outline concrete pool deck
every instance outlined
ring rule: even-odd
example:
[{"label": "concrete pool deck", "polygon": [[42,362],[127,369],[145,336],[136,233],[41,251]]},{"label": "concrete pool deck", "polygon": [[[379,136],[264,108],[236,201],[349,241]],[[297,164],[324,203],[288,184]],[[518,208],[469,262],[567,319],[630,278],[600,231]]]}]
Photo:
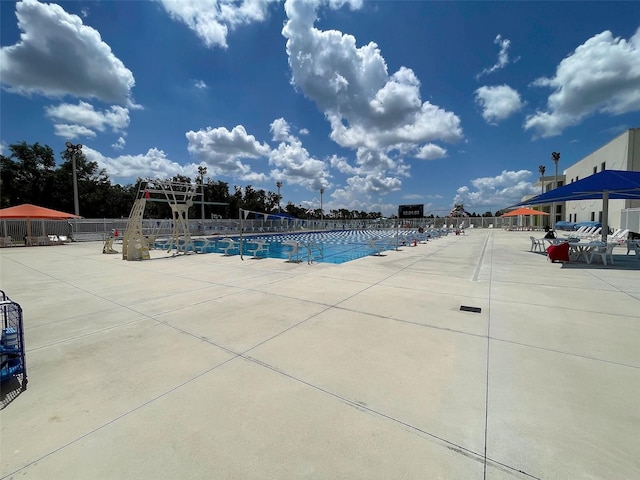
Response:
[{"label": "concrete pool deck", "polygon": [[[482,229],[341,264],[294,264],[275,259],[254,260],[210,254],[127,262],[118,255],[102,255],[102,242],[0,250],[0,289],[23,307],[29,385],[0,411],[0,478],[41,479],[439,479],[640,479],[640,262],[617,247],[613,266],[549,263],[543,254],[529,252],[529,233]],[[481,308],[481,314],[459,310],[462,305]]]}]

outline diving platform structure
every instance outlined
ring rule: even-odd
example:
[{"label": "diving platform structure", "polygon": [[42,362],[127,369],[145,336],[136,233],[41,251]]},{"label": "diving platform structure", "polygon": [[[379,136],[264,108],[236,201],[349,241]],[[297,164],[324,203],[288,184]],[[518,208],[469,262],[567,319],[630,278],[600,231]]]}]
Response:
[{"label": "diving platform structure", "polygon": [[185,254],[196,251],[189,229],[188,209],[195,203],[202,203],[216,205],[227,205],[227,203],[194,201],[194,197],[201,195],[198,191],[199,184],[169,180],[152,180],[148,179],[140,182],[122,241],[123,243],[122,255],[123,260],[146,260],[150,259],[149,251],[155,241],[154,236],[146,235],[143,231],[143,221],[144,213],[147,202],[168,202],[172,212],[172,232],[167,247],[168,254],[174,250],[176,254]]}]

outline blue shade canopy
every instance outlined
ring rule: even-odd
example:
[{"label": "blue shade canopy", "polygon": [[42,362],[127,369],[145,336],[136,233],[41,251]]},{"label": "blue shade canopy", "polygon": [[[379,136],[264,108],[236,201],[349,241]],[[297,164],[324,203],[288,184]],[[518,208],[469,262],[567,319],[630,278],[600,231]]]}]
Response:
[{"label": "blue shade canopy", "polygon": [[516,206],[571,201],[602,199],[603,203],[602,218],[602,241],[607,242],[608,226],[608,203],[610,199],[640,199],[640,171],[605,170],[564,186],[555,189],[517,204]]},{"label": "blue shade canopy", "polygon": [[640,171],[631,171],[605,170],[577,181],[549,191],[545,193],[516,204],[515,206],[540,204],[556,202],[585,200],[596,199],[602,199],[606,191],[608,194],[608,199],[640,199]]},{"label": "blue shade canopy", "polygon": [[[266,220],[294,220],[298,218],[294,216],[286,213],[272,213],[265,217]],[[255,218],[260,218],[257,213]]]}]

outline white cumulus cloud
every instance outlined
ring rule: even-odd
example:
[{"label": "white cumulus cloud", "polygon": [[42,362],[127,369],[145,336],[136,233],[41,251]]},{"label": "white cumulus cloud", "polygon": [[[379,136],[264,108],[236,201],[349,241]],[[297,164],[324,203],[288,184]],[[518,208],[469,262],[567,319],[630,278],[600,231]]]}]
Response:
[{"label": "white cumulus cloud", "polygon": [[185,134],[188,141],[188,152],[200,162],[204,162],[209,168],[210,173],[214,175],[225,175],[248,181],[263,181],[267,176],[253,172],[250,165],[243,163],[241,159],[249,159],[269,156],[270,149],[267,144],[258,142],[253,135],[249,135],[243,125],[238,125],[230,131],[224,127],[213,128],[209,126],[206,130],[190,131]]},{"label": "white cumulus cloud", "polygon": [[68,140],[72,140],[80,137],[91,138],[96,138],[96,133],[92,130],[83,126],[74,124],[54,124],[54,131],[55,135],[64,138]]},{"label": "white cumulus cloud", "polygon": [[104,132],[106,128],[111,128],[112,131],[117,132],[127,128],[130,120],[129,115],[129,111],[127,108],[115,105],[106,110],[102,111],[94,109],[93,105],[81,100],[77,105],[65,103],[55,106],[49,106],[45,108],[45,114],[57,122],[65,122],[83,126],[93,130]]},{"label": "white cumulus cloud", "polygon": [[493,177],[484,177],[475,179],[470,182],[472,187],[466,186],[462,186],[457,189],[457,193],[453,201],[454,204],[464,204],[466,211],[483,208],[491,208],[495,210],[502,209],[519,202],[523,196],[537,193],[529,179],[530,179],[533,173],[527,170],[513,171],[508,171],[504,170],[500,175]]},{"label": "white cumulus cloud", "polygon": [[123,150],[126,144],[126,139],[123,137],[125,136],[120,136],[115,143],[110,146],[116,150]]},{"label": "white cumulus cloud", "polygon": [[3,84],[11,91],[23,94],[36,93],[52,97],[67,95],[88,98],[97,98],[107,103],[126,104],[132,105],[131,90],[135,83],[133,74],[113,53],[110,47],[102,40],[98,31],[84,24],[80,16],[68,14],[60,5],[41,3],[35,0],[24,0],[16,4],[16,13],[22,33],[18,44],[0,48],[0,77]]},{"label": "white cumulus cloud", "polygon": [[270,176],[275,179],[286,178],[288,183],[301,185],[310,190],[315,190],[331,187],[329,168],[330,163],[312,157],[299,139],[290,133],[290,126],[284,118],[278,118],[270,125],[274,141],[280,141],[278,147],[270,152],[269,159],[269,164],[275,167]]},{"label": "white cumulus cloud", "polygon": [[318,190],[322,188],[330,187],[328,166],[324,161],[314,158],[308,152],[296,138],[289,141],[280,143],[277,148],[272,151],[269,157],[269,164],[276,168],[270,173],[273,178],[286,178],[288,183],[301,185],[310,190]]},{"label": "white cumulus cloud", "polygon": [[525,129],[533,129],[539,137],[549,137],[561,134],[565,128],[580,124],[587,116],[597,113],[616,115],[640,110],[640,29],[628,40],[615,36],[608,30],[594,36],[578,47],[557,66],[555,76],[551,78],[542,77],[534,81],[533,86],[552,88],[553,92],[548,99],[546,111],[538,111],[527,118],[524,125]]},{"label": "white cumulus cloud", "polygon": [[133,155],[121,155],[114,157],[109,157],[89,147],[84,146],[83,151],[89,161],[95,161],[100,169],[105,169],[106,173],[114,183],[129,184],[134,182],[138,178],[156,178],[167,179],[179,174],[193,178],[197,177],[197,164],[182,165],[169,159],[164,151],[156,148],[150,148],[146,153]]},{"label": "white cumulus cloud", "polygon": [[[454,114],[428,102],[422,102],[419,89],[420,83],[411,68],[402,67],[391,75],[377,45],[373,43],[358,47],[353,36],[334,30],[322,31],[314,27],[317,7],[322,3],[304,0],[286,0],[285,7],[288,20],[283,29],[283,34],[287,39],[286,49],[292,74],[292,84],[306,96],[314,101],[330,122],[332,127],[331,138],[343,147],[378,149],[389,148],[408,143],[421,143],[438,140],[453,142],[463,137],[459,118]],[[350,6],[357,9],[361,2],[351,2]],[[339,6],[347,2],[333,2],[333,6]]]},{"label": "white cumulus cloud", "polygon": [[447,153],[446,149],[438,145],[434,144],[427,144],[420,147],[418,151],[415,155],[416,158],[427,160],[431,160],[446,157]]},{"label": "white cumulus cloud", "polygon": [[498,86],[482,86],[475,91],[475,101],[482,109],[482,117],[489,123],[495,124],[498,121],[504,120],[521,109],[524,105],[518,92],[514,89],[506,85],[500,85]]},{"label": "white cumulus cloud", "polygon": [[240,26],[264,20],[267,16],[269,4],[276,0],[161,0],[162,5],[172,18],[185,24],[209,47],[219,46],[223,48],[227,48],[227,37],[230,31]]},{"label": "white cumulus cloud", "polygon": [[290,141],[293,137],[290,132],[290,126],[287,121],[283,118],[278,118],[271,123],[270,128],[272,135],[272,139],[279,142],[284,141]]},{"label": "white cumulus cloud", "polygon": [[[480,73],[476,75],[476,79],[479,79],[481,76],[489,74],[503,68],[508,65],[510,61],[508,52],[511,44],[510,40],[503,38],[499,33],[494,40],[494,43],[500,46],[500,48],[497,61],[492,67],[483,69]],[[518,59],[514,60],[517,61]]]},{"label": "white cumulus cloud", "polygon": [[[330,159],[331,165],[339,171],[353,175],[348,179],[349,189],[339,188],[336,195],[349,195],[356,202],[356,195],[377,196],[399,189],[402,183],[400,177],[409,176],[409,166],[402,157],[420,150],[427,143],[434,145],[430,153],[437,156],[436,141],[455,142],[462,138],[460,120],[455,114],[422,99],[419,80],[412,69],[402,66],[394,73],[390,74],[378,46],[372,42],[358,47],[354,36],[334,30],[320,30],[315,27],[318,9],[325,5],[335,9],[347,4],[353,9],[361,8],[361,1],[286,0],[285,8],[288,19],[282,32],[287,41],[286,48],[292,75],[291,84],[317,105],[331,125],[331,138],[340,146],[356,150],[356,160],[352,166],[345,158],[335,157]],[[440,154],[447,151],[440,147]]]}]

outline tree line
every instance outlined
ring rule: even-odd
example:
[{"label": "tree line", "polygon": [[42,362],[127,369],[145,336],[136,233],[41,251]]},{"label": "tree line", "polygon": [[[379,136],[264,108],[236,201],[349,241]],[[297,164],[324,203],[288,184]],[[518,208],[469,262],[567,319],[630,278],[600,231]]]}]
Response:
[{"label": "tree line", "polygon": [[[74,213],[72,154],[65,150],[59,154],[63,161],[58,165],[54,152],[50,146],[37,143],[30,144],[24,142],[8,145],[8,156],[0,154],[0,208],[28,203],[70,213]],[[204,218],[238,218],[240,209],[269,213],[281,211],[298,218],[322,218],[320,209],[310,210],[290,202],[283,206],[277,193],[254,188],[250,185],[243,187],[234,184],[232,193],[228,183],[205,178],[206,169],[200,167],[198,178],[193,179],[193,183],[201,182],[205,202],[219,202],[227,205],[204,205]],[[89,161],[81,150],[76,157],[76,168],[80,215],[86,218],[127,218],[134,203],[142,179],[138,178],[135,184],[124,185],[112,184],[105,170],[99,168],[97,163]],[[326,211],[324,216],[344,219],[377,218],[381,216],[380,212],[350,211],[346,209]],[[148,202],[144,214],[149,218],[171,218],[172,214],[169,205],[165,203]],[[189,211],[189,218],[201,218],[201,203],[195,202]],[[177,182],[192,183],[191,177],[178,175],[170,179]]]},{"label": "tree line", "polygon": [[[65,149],[60,155],[63,163],[57,164],[53,150],[50,146],[37,143],[31,144],[24,142],[8,145],[9,156],[0,155],[0,208],[29,203],[70,213],[74,213],[72,155]],[[192,182],[202,182],[205,202],[225,203],[227,206],[209,205],[204,206],[204,218],[238,218],[240,209],[269,213],[280,211],[298,218],[319,219],[323,215],[320,209],[308,209],[290,202],[282,206],[277,193],[254,188],[250,185],[243,187],[234,184],[232,193],[228,183],[205,178],[206,168],[199,166],[199,175]],[[138,178],[135,184],[124,185],[112,184],[105,170],[99,168],[96,162],[88,161],[83,152],[76,155],[76,167],[80,215],[86,218],[128,218],[142,180]],[[382,217],[382,213],[343,209],[333,209],[324,213],[324,218],[345,219],[374,219]],[[145,214],[148,218],[172,218],[169,204],[150,202],[146,205]],[[200,218],[202,214],[200,203],[196,203],[189,209],[189,218]],[[170,179],[179,182],[192,183],[191,177],[178,175]],[[492,213],[488,211],[480,216],[491,217]],[[480,217],[474,212],[471,217]],[[434,218],[433,214],[426,218]]]}]

